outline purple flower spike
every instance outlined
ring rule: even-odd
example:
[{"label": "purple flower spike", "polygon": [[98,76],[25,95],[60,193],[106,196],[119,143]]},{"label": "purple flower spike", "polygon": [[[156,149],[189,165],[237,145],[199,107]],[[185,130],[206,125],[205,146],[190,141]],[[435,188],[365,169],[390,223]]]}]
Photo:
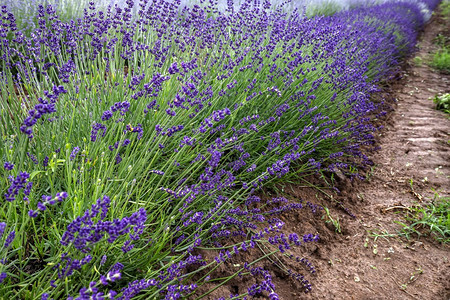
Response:
[{"label": "purple flower spike", "polygon": [[31,218],[36,218],[38,215],[38,211],[30,210],[29,209],[28,214]]},{"label": "purple flower spike", "polygon": [[4,244],[4,248],[8,248],[10,246],[13,241],[15,237],[15,231],[13,231],[15,230],[11,231],[9,235],[7,237]]},{"label": "purple flower spike", "polygon": [[45,205],[46,204],[41,203],[43,202],[38,202],[37,207],[39,210],[44,211],[47,209]]},{"label": "purple flower spike", "polygon": [[104,121],[106,121],[110,119],[111,117],[112,119],[113,114],[114,113],[109,110],[108,110],[104,112],[103,113],[103,114],[101,118]]},{"label": "purple flower spike", "polygon": [[4,169],[7,170],[12,170],[14,168],[14,164],[9,162],[5,162],[4,165]]},{"label": "purple flower spike", "polygon": [[3,234],[6,227],[6,223],[4,222],[0,222],[0,238],[1,238]]},{"label": "purple flower spike", "polygon": [[[145,222],[147,218],[145,209],[142,208],[138,211],[134,213],[129,217],[125,217],[122,219],[116,219],[112,221],[103,221],[108,211],[110,202],[109,197],[105,196],[102,198],[98,199],[96,203],[91,206],[91,211],[87,210],[84,215],[76,218],[73,222],[69,224],[60,241],[62,245],[69,246],[69,244],[73,244],[75,248],[84,253],[88,253],[92,250],[91,246],[101,241],[105,234],[108,234],[107,242],[112,243],[122,236],[134,231],[134,234],[130,234],[130,240],[137,240],[143,232]],[[100,208],[102,211],[100,220],[95,223],[93,218],[97,217],[100,212]],[[125,242],[125,247],[131,247],[129,242]]]},{"label": "purple flower spike", "polygon": [[272,300],[279,300],[279,298],[278,294],[276,294],[273,290],[269,295],[269,299]]},{"label": "purple flower spike", "polygon": [[0,275],[0,283],[1,283],[6,279],[7,275],[5,272],[2,272]]},{"label": "purple flower spike", "polygon": [[44,211],[47,209],[47,205],[54,205],[58,202],[61,202],[69,196],[66,192],[59,192],[53,197],[49,195],[42,195],[42,202],[38,202],[37,205],[37,211],[31,210],[29,210],[28,215],[33,218],[36,218],[39,212],[40,211]]},{"label": "purple flower spike", "polygon": [[8,189],[6,194],[4,194],[5,197],[8,202],[14,201],[21,190],[25,188],[25,184],[27,181],[30,175],[26,172],[21,172],[12,182],[10,187]]},{"label": "purple flower spike", "polygon": [[45,157],[42,164],[45,169],[48,165],[49,159],[49,158],[50,157],[46,156]]},{"label": "purple flower spike", "polygon": [[73,161],[80,150],[80,148],[78,147],[74,147],[70,155],[70,160]]}]

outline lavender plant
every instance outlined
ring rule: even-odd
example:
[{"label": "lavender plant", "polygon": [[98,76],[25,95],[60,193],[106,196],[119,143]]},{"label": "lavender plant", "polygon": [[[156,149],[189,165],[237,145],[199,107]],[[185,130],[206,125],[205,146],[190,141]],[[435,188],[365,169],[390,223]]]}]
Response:
[{"label": "lavender plant", "polygon": [[[0,128],[2,136],[0,189],[3,196],[0,225],[11,229],[2,251],[0,296],[7,297],[38,298],[107,297],[111,299],[205,297],[196,292],[217,267],[256,247],[263,253],[258,261],[246,262],[241,270],[217,281],[217,286],[225,284],[233,277],[244,275],[260,276],[263,280],[236,298],[262,294],[276,300],[277,292],[268,272],[256,265],[260,259],[289,254],[289,248],[319,239],[310,233],[282,233],[283,224],[275,215],[291,210],[304,208],[302,203],[288,203],[280,197],[265,203],[257,195],[262,188],[290,178],[298,179],[325,170],[342,172],[358,178],[357,170],[371,163],[363,150],[373,148],[375,127],[370,118],[381,113],[379,104],[371,101],[371,94],[378,90],[378,84],[395,73],[399,60],[413,49],[418,29],[423,25],[423,15],[416,3],[396,2],[341,12],[329,17],[308,18],[298,10],[287,13],[268,2],[244,1],[237,9],[230,0],[225,11],[219,11],[213,1],[182,8],[179,1],[143,0],[137,3],[127,0],[124,8],[118,5],[100,9],[91,1],[79,19],[62,20],[52,5],[37,7],[36,28],[28,37],[17,26],[17,18],[5,6],[1,6],[0,47]],[[300,274],[290,272],[289,276],[298,279],[306,292],[311,289],[309,281]],[[199,252],[206,249],[217,252],[216,259],[209,261]],[[439,2],[430,0],[428,4],[431,10]],[[311,263],[299,260],[311,271]]]}]

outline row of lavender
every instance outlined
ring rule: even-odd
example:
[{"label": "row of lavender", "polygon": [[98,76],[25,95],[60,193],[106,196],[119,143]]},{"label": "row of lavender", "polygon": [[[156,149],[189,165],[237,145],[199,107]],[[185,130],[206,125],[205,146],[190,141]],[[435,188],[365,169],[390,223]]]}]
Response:
[{"label": "row of lavender", "polygon": [[[69,20],[81,17],[84,9],[91,0],[81,0],[77,1],[63,0],[3,0],[2,4],[7,6],[9,11],[15,15],[18,29],[25,33],[27,36],[39,26],[36,17],[35,19],[39,5],[47,6],[52,5],[61,20],[65,22]],[[279,0],[271,0],[272,5],[282,7],[283,11],[288,13],[296,9],[303,11],[304,10],[307,16],[311,17],[317,15],[330,15],[340,11],[363,6],[370,6],[383,3],[387,1],[392,3],[392,0],[298,0],[294,1],[290,0],[283,1]],[[127,7],[126,0],[99,0],[95,2],[98,9],[105,9],[108,5],[113,6],[116,4],[121,8]],[[408,0],[419,7],[425,20],[429,19],[431,15],[430,7],[425,3],[419,0]],[[216,0],[215,4],[219,11],[223,11],[232,6],[229,0]],[[186,0],[180,0],[180,7],[188,6],[192,7],[197,1]],[[233,0],[233,7],[236,11],[244,0]],[[136,17],[139,8],[135,5],[131,11],[133,17]]]},{"label": "row of lavender", "polygon": [[[262,251],[261,258],[276,255],[290,255],[290,248],[318,240],[318,236],[306,233],[283,234],[283,222],[277,217],[281,212],[308,207],[314,211],[318,208],[298,199],[296,204],[284,198],[260,199],[260,189],[281,180],[300,179],[317,172],[339,170],[351,176],[370,162],[363,152],[374,147],[372,118],[381,116],[380,104],[370,100],[379,83],[394,74],[399,59],[413,49],[417,31],[423,24],[423,17],[416,3],[398,2],[343,12],[331,17],[308,18],[296,11],[287,15],[267,1],[245,1],[237,11],[231,2],[226,12],[219,12],[213,2],[179,10],[179,1],[142,1],[136,4],[129,0],[126,8],[110,7],[105,11],[97,10],[92,1],[81,19],[62,23],[52,6],[38,7],[37,28],[28,38],[16,28],[14,16],[3,6],[0,33],[0,128],[2,136],[0,189],[3,194],[0,213],[0,293],[3,297],[34,298],[158,298],[202,297],[202,285],[211,282],[224,285],[232,276],[256,276],[257,282],[235,298],[264,294],[277,299],[276,289],[268,272],[257,265],[258,261],[242,261],[237,270],[227,278],[214,278],[214,270],[232,259],[236,262],[255,247]],[[285,270],[307,291],[312,287],[303,275]],[[211,261],[204,257],[205,248],[217,250],[217,257]],[[315,271],[304,257],[299,260],[308,271]],[[439,1],[430,0],[426,4],[431,11]],[[136,20],[131,13],[135,4],[138,11]]]},{"label": "row of lavender", "polygon": [[[35,17],[39,5],[47,6],[52,5],[57,12],[60,19],[64,21],[81,17],[83,13],[83,9],[87,6],[90,0],[81,0],[77,1],[63,0],[3,0],[2,3],[7,6],[9,11],[15,15],[18,28],[27,34],[34,30],[38,25]],[[274,0],[270,2],[274,5],[283,3],[283,7],[284,11],[291,11],[296,8],[301,9],[306,8],[307,15],[322,14],[328,14],[352,7],[364,5],[375,4],[376,0],[365,1],[357,0],[298,0],[294,1],[290,0],[284,2],[279,0]],[[127,6],[124,0],[99,0],[95,2],[97,8],[104,9],[109,5],[117,5],[122,8]],[[227,0],[216,0],[215,4],[220,11],[224,11],[229,4]],[[192,7],[197,2],[188,0],[180,0],[180,6],[188,6]],[[239,8],[243,1],[241,0],[233,0],[235,10]],[[134,17],[138,10],[138,6],[134,6],[131,11]]]}]

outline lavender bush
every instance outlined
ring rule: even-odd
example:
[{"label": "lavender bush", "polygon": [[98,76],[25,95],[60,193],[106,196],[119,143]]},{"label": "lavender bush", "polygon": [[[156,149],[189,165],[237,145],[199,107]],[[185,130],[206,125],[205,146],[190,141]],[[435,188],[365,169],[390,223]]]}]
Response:
[{"label": "lavender bush", "polygon": [[[3,5],[5,5],[9,11],[15,15],[17,27],[28,36],[38,26],[36,16],[39,4],[45,7],[50,5],[55,9],[60,20],[67,22],[82,17],[84,9],[88,6],[90,0],[71,1],[67,0],[34,0],[30,1],[20,0],[4,0]],[[362,0],[315,0],[287,1],[271,0],[272,7],[280,7],[284,12],[289,13],[296,9],[300,11],[305,10],[308,16],[323,15],[330,15],[342,10],[360,6],[366,6],[378,4],[383,0],[360,1]],[[127,6],[126,0],[102,0],[95,2],[97,9],[105,10],[109,6],[113,6],[117,4],[122,9]],[[226,0],[216,0],[215,5],[218,10],[223,12],[228,8],[230,1]],[[423,10],[423,14],[429,19],[431,10],[422,1],[416,1],[417,5]],[[179,7],[183,7],[187,6],[192,8],[199,1],[185,0],[179,0]],[[236,0],[233,3],[233,9],[237,11],[244,1]],[[136,5],[131,8],[132,16],[136,17],[138,10],[138,6]]]},{"label": "lavender bush", "polygon": [[[3,202],[0,216],[1,274],[0,296],[7,298],[104,299],[205,297],[197,292],[202,284],[211,280],[217,267],[257,247],[265,253],[256,261],[242,262],[242,268],[225,279],[216,279],[217,286],[225,284],[234,276],[255,276],[259,281],[235,299],[262,294],[277,300],[276,288],[268,272],[257,265],[260,260],[273,255],[290,255],[290,248],[317,241],[318,236],[283,232],[283,223],[276,216],[285,211],[316,207],[309,203],[293,203],[284,198],[262,199],[258,196],[261,188],[289,178],[299,179],[318,172],[339,170],[354,178],[370,161],[363,150],[373,149],[375,127],[370,121],[384,112],[369,97],[378,90],[378,84],[394,74],[399,60],[413,49],[418,29],[424,24],[421,9],[416,3],[396,2],[344,11],[329,17],[307,18],[299,9],[286,14],[282,8],[272,8],[268,1],[245,1],[237,10],[231,1],[222,13],[213,2],[182,8],[179,1],[142,1],[136,4],[128,0],[125,7],[111,6],[102,11],[92,1],[80,17],[63,22],[52,5],[37,7],[36,28],[28,37],[17,27],[17,19],[5,6],[1,7],[0,48],[0,128],[2,137],[0,179]],[[283,270],[298,281],[306,292],[312,288],[304,275]],[[198,250],[212,249],[218,256],[213,260],[207,260]],[[308,273],[315,269],[307,260],[298,258]],[[430,10],[439,2],[427,1]]]}]

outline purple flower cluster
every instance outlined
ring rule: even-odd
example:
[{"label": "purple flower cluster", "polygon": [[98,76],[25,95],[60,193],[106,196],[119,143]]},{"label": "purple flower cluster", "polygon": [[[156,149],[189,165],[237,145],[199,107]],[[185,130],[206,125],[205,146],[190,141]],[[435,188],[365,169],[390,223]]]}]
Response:
[{"label": "purple flower cluster", "polygon": [[[14,240],[15,238],[15,230],[12,230],[8,235],[5,240],[4,245],[3,243],[3,248],[6,249],[9,247]],[[0,224],[2,224],[1,222]]]},{"label": "purple flower cluster", "polygon": [[62,254],[61,255],[61,259],[62,263],[60,263],[56,264],[53,268],[58,270],[58,278],[61,279],[73,275],[74,271],[79,270],[85,265],[92,261],[92,255],[87,255],[80,260],[78,259],[72,259],[69,255],[68,253],[64,253]]},{"label": "purple flower cluster", "polygon": [[3,283],[3,282],[6,278],[7,277],[7,273],[6,272],[2,272],[0,275],[0,284]]},{"label": "purple flower cluster", "polygon": [[100,136],[104,137],[106,134],[106,126],[100,123],[95,123],[92,125],[91,136],[91,141],[94,142],[98,139],[97,138],[98,133],[100,130],[103,131],[102,135]]},{"label": "purple flower cluster", "polygon": [[6,227],[6,223],[4,222],[0,222],[0,239],[3,235],[4,231]]},{"label": "purple flower cluster", "polygon": [[[8,249],[15,237],[15,230],[12,230],[8,235],[5,240],[3,246],[0,248],[3,249]],[[4,222],[0,222],[0,241],[6,228],[6,223]],[[0,284],[6,279],[7,275],[7,273],[6,272],[2,272],[1,274],[0,272]],[[5,264],[6,259],[1,259],[0,262],[0,264]]]},{"label": "purple flower cluster", "polygon": [[63,86],[54,86],[53,90],[53,94],[49,93],[48,91],[44,91],[44,93],[50,101],[44,100],[43,98],[39,98],[39,104],[36,104],[34,108],[28,112],[29,116],[24,120],[23,124],[20,128],[21,131],[26,134],[29,138],[33,138],[33,132],[32,128],[42,116],[46,114],[50,114],[56,112],[55,104],[60,94],[67,93]]},{"label": "purple flower cluster", "polygon": [[119,111],[120,111],[120,115],[124,116],[127,111],[129,110],[130,104],[128,101],[125,101],[121,102],[117,102],[112,105],[109,110],[104,111],[101,118],[104,121],[106,121],[112,118],[114,112]]},{"label": "purple flower cluster", "polygon": [[124,132],[124,133],[128,131],[134,133],[138,133],[137,135],[137,139],[139,140],[143,137],[144,131],[142,126],[143,125],[138,123],[134,128],[131,124],[127,124],[126,129]]},{"label": "purple flower cluster", "polygon": [[[15,200],[21,190],[26,188],[26,183],[27,183],[30,176],[27,172],[21,172],[16,178],[12,180],[11,184],[7,191],[4,195],[6,199],[6,201],[11,202]],[[31,186],[30,185],[27,189],[28,192],[31,188]]]},{"label": "purple flower cluster", "polygon": [[78,147],[74,147],[71,153],[69,158],[70,158],[71,161],[73,161],[76,157],[80,150],[80,148]]},{"label": "purple flower cluster", "polygon": [[[201,256],[195,256],[189,255],[187,258],[171,265],[166,272],[161,272],[157,279],[143,279],[130,282],[127,287],[126,287],[121,290],[122,295],[116,298],[119,300],[128,300],[132,298],[143,290],[155,286],[160,286],[164,283],[168,283],[172,282],[183,275],[183,271],[190,266],[200,265],[201,266],[205,264],[202,260]],[[197,288],[197,284],[182,285],[184,284],[169,284],[166,289],[161,291],[161,295],[165,295],[164,299],[179,299],[193,291]]]},{"label": "purple flower cluster", "polygon": [[27,151],[27,155],[33,162],[33,163],[37,165],[38,163],[39,165],[39,163],[35,155],[31,154],[28,152]]},{"label": "purple flower cluster", "polygon": [[[8,248],[11,244],[13,241],[15,237],[15,232],[13,229],[8,235],[4,243],[3,248]],[[2,238],[4,231],[6,227],[6,223],[4,222],[0,222],[0,238]]]},{"label": "purple flower cluster", "polygon": [[5,170],[9,170],[9,171],[13,169],[14,168],[14,164],[10,162],[5,162],[4,164],[4,168]]},{"label": "purple flower cluster", "polygon": [[44,202],[38,202],[37,205],[37,211],[31,210],[29,210],[28,215],[33,218],[36,218],[38,215],[38,211],[44,211],[47,209],[47,205],[53,205],[57,203],[57,202],[61,202],[69,196],[66,192],[59,192],[54,197],[47,195],[42,195],[42,201]]},{"label": "purple flower cluster", "polygon": [[[124,266],[120,263],[116,263],[106,275],[101,275],[99,282],[95,281],[91,281],[88,288],[84,287],[79,291],[79,296],[75,300],[103,299],[116,299],[117,292],[113,290],[109,290],[106,294],[98,289],[99,287],[108,285],[108,284],[112,283],[121,279],[121,271]],[[68,298],[73,299],[73,296]]]},{"label": "purple flower cluster", "polygon": [[[124,253],[130,251],[133,247],[130,242],[138,240],[144,229],[144,224],[147,218],[145,209],[142,208],[129,217],[125,217],[121,219],[115,219],[112,221],[103,221],[106,217],[109,209],[110,203],[109,197],[105,196],[103,198],[99,198],[96,203],[91,206],[91,209],[86,211],[84,215],[76,218],[73,222],[69,224],[60,241],[62,245],[67,246],[73,244],[75,248],[84,253],[88,253],[92,250],[92,246],[102,240],[105,234],[108,234],[107,242],[112,243],[121,236],[129,234],[129,240],[125,242],[123,249]],[[94,223],[95,218],[100,214],[98,222]]]}]

